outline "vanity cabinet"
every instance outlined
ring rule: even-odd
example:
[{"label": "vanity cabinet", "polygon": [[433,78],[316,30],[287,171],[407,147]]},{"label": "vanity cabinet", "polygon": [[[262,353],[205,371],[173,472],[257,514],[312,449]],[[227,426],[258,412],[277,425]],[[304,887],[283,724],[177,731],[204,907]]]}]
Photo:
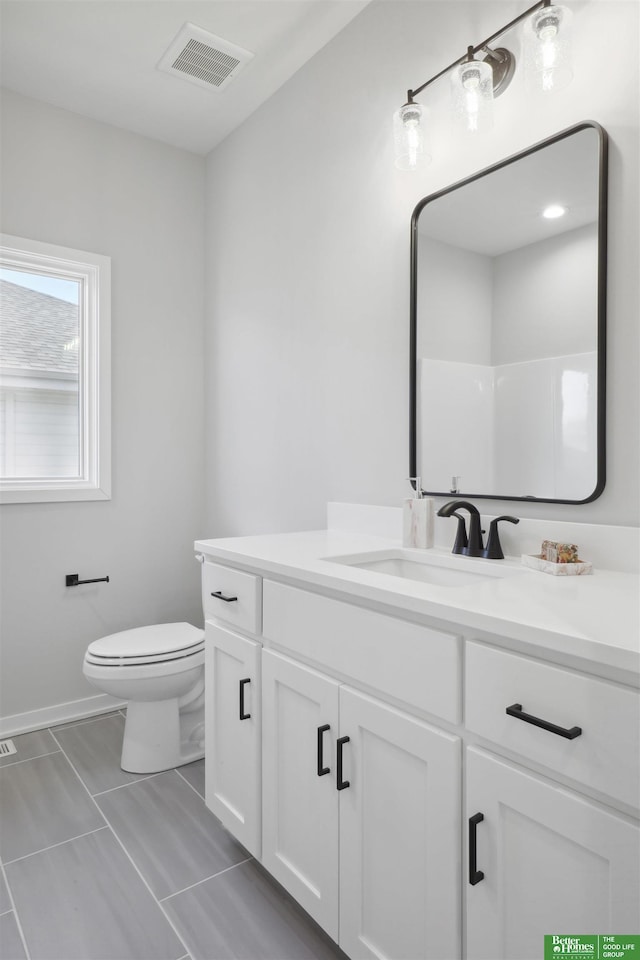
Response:
[{"label": "vanity cabinet", "polygon": [[[262,662],[263,713],[263,864],[334,940],[338,940],[338,795],[335,778],[335,740],[338,727],[339,683],[319,672],[265,649]],[[331,774],[319,776],[320,768],[331,770]]]},{"label": "vanity cabinet", "polygon": [[467,960],[534,960],[542,955],[544,934],[610,934],[639,930],[639,892],[640,833],[636,824],[576,793],[473,746],[467,749],[467,821],[469,828],[467,895]]},{"label": "vanity cabinet", "polygon": [[459,870],[460,740],[324,674],[267,649],[263,653],[263,864],[352,958],[427,958],[437,960],[460,957]]},{"label": "vanity cabinet", "polygon": [[540,764],[551,771],[635,808],[640,803],[640,698],[637,690],[539,660],[475,642],[467,642],[465,654],[466,669],[465,724],[467,729],[527,760]]},{"label": "vanity cabinet", "polygon": [[[466,750],[467,884],[467,960],[534,960],[541,955],[544,934],[579,933],[608,934],[640,930],[640,828],[635,820],[590,800],[573,788],[556,783],[474,745]],[[640,700],[637,690],[470,640],[465,646],[466,679],[465,724],[467,731],[490,743],[490,748],[516,754],[522,762],[533,761],[554,775],[637,809],[639,797],[639,760]]]},{"label": "vanity cabinet", "polygon": [[260,643],[210,621],[205,622],[205,687],[207,694],[205,709],[205,793],[207,806],[221,821],[248,851],[259,858],[261,851],[261,727],[262,719],[260,673]]},{"label": "vanity cabinet", "polygon": [[640,930],[640,695],[634,687],[554,662],[553,648],[546,655],[523,643],[515,653],[508,638],[401,614],[215,564],[204,563],[203,594],[206,616],[206,799],[213,812],[353,960],[540,960],[544,934],[631,933]]},{"label": "vanity cabinet", "polygon": [[460,739],[352,689],[340,687],[340,737],[350,736],[344,748],[342,776],[350,783],[340,794],[340,945],[349,957],[373,960],[407,958],[438,960],[461,957],[460,908]]}]

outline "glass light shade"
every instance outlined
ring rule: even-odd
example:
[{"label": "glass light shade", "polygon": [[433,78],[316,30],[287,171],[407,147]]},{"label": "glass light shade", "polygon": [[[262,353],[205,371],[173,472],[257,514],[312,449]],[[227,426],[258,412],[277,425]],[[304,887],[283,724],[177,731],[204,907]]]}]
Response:
[{"label": "glass light shade", "polygon": [[395,112],[393,120],[394,130],[395,166],[402,170],[414,170],[427,166],[431,160],[428,144],[426,125],[426,111],[420,103],[407,103]]},{"label": "glass light shade", "polygon": [[573,75],[571,58],[570,25],[572,13],[568,8],[555,4],[536,11],[525,23],[523,33],[525,82],[528,89],[549,93],[563,89],[571,82]]},{"label": "glass light shade", "polygon": [[451,72],[451,88],[455,118],[468,132],[480,132],[491,128],[493,121],[493,70],[488,62],[472,60],[461,64]]}]

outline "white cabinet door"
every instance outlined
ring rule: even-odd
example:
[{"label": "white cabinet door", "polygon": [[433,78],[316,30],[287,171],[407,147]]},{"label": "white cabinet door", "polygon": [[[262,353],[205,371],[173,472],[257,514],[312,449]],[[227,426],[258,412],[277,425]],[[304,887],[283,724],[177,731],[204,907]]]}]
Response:
[{"label": "white cabinet door", "polygon": [[261,776],[261,725],[260,644],[207,621],[205,628],[205,739],[206,749],[205,784],[206,804],[238,840],[255,856],[260,857],[261,837]]},{"label": "white cabinet door", "polygon": [[263,864],[335,941],[338,937],[338,799],[335,771],[335,741],[338,728],[338,682],[266,649],[262,659],[263,717]]},{"label": "white cabinet door", "polygon": [[630,932],[640,930],[640,830],[636,824],[567,790],[475,748],[467,749],[467,818],[483,814],[469,836],[470,847],[475,831],[476,869],[484,875],[472,886],[467,878],[467,960],[538,960],[543,954],[544,934],[601,934]]},{"label": "white cabinet door", "polygon": [[340,688],[340,736],[350,738],[343,746],[342,778],[350,785],[340,793],[340,947],[352,958],[454,960],[460,956],[460,775],[461,753],[460,740],[347,687]]}]

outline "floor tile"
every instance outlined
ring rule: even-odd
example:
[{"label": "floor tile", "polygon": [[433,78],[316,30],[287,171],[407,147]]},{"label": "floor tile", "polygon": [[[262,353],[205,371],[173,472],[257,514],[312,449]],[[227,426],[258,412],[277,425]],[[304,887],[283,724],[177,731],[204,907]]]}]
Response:
[{"label": "floor tile", "polygon": [[0,806],[2,813],[0,824],[0,857],[7,862],[104,826],[104,820],[62,753],[58,752],[47,756],[0,768]]},{"label": "floor tile", "polygon": [[0,960],[26,960],[27,957],[14,914],[11,912],[0,916]]},{"label": "floor tile", "polygon": [[6,869],[27,945],[32,960],[175,960],[184,956],[185,948],[108,828],[8,865]]},{"label": "floor tile", "polygon": [[200,881],[246,858],[247,854],[207,809],[201,799],[174,770],[101,795],[96,799],[106,818],[159,899]]},{"label": "floor tile", "polygon": [[186,944],[194,960],[321,960],[346,960],[345,955],[289,897],[251,860],[165,901],[163,905]]},{"label": "floor tile", "polygon": [[17,750],[16,754],[0,757],[0,766],[5,766],[18,762],[58,751],[59,747],[51,735],[48,730],[39,730],[28,733],[15,736],[10,738],[13,742]]},{"label": "floor tile", "polygon": [[12,909],[12,905],[3,875],[0,872],[0,915]]},{"label": "floor tile", "polygon": [[200,795],[204,800],[205,794],[205,760],[201,759],[192,763],[183,765],[179,767],[179,772],[191,785]]},{"label": "floor tile", "polygon": [[120,761],[125,720],[118,712],[95,721],[54,729],[55,737],[91,793],[93,794],[140,779],[140,775],[124,772],[120,767]]}]

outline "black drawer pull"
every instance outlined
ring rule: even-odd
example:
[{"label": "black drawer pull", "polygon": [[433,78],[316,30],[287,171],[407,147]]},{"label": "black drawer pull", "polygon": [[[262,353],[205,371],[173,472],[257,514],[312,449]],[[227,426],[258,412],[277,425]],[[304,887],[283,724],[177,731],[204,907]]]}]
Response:
[{"label": "black drawer pull", "polygon": [[211,596],[222,600],[225,602],[234,602],[238,600],[238,596],[227,596],[223,595],[221,591],[211,592]]},{"label": "black drawer pull", "polygon": [[567,729],[556,725],[531,715],[524,712],[521,704],[516,703],[506,708],[506,712],[508,715],[546,730],[567,739],[574,739],[582,734],[582,729],[577,726]]},{"label": "black drawer pull", "polygon": [[343,780],[343,745],[350,742],[350,737],[346,736],[337,739],[337,789],[342,790],[350,786],[350,781],[346,780]]},{"label": "black drawer pull", "polygon": [[317,727],[317,774],[319,777],[330,773],[330,769],[328,766],[324,767],[323,754],[323,734],[331,729],[329,724],[325,724]]},{"label": "black drawer pull", "polygon": [[245,713],[244,693],[246,684],[250,683],[250,678],[246,678],[239,681],[239,719],[242,721],[251,718],[251,713]]},{"label": "black drawer pull", "polygon": [[484,814],[478,813],[469,818],[469,885],[475,885],[485,878],[483,871],[477,869],[477,824],[484,820]]}]

